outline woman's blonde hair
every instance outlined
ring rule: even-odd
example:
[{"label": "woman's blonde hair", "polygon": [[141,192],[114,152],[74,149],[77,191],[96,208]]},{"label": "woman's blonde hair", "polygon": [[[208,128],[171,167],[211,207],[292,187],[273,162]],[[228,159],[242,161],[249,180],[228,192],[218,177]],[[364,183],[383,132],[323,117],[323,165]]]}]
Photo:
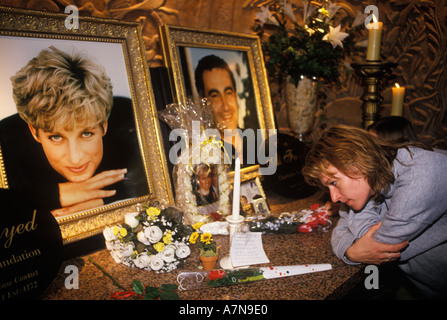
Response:
[{"label": "woman's blonde hair", "polygon": [[13,89],[13,95],[19,115],[25,121],[37,129],[42,129],[48,132],[54,132],[59,129],[72,130],[78,125],[91,125],[102,124],[106,122],[110,114],[113,102],[113,97],[111,80],[105,73],[102,67],[87,58],[77,54],[70,55],[53,47],[43,50],[15,75],[11,78]]},{"label": "woman's blonde hair", "polygon": [[308,184],[324,188],[319,179],[321,175],[331,176],[328,168],[331,164],[344,174],[353,178],[361,176],[365,177],[369,185],[375,194],[374,199],[379,202],[383,200],[381,194],[385,190],[394,182],[394,176],[392,170],[393,163],[399,146],[377,140],[365,130],[354,127],[339,125],[331,128],[324,132],[321,138],[313,147],[306,158],[305,165],[302,171],[305,179]]}]

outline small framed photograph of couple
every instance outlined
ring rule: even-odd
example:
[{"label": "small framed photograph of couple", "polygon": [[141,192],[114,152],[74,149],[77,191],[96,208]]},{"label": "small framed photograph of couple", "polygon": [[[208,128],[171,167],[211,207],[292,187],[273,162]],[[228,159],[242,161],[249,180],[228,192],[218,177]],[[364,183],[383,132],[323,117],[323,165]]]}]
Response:
[{"label": "small framed photograph of couple", "polygon": [[274,134],[275,126],[268,83],[259,39],[258,36],[217,31],[191,29],[176,26],[162,25],[160,29],[160,35],[165,63],[171,76],[172,90],[178,103],[183,103],[189,100],[198,101],[204,98],[208,100],[213,114],[215,127],[220,131],[222,141],[233,165],[236,153],[240,157],[243,167],[250,167],[255,171],[259,170],[260,158],[257,151],[268,136]]},{"label": "small framed photograph of couple", "polygon": [[247,220],[250,220],[252,218],[257,218],[261,216],[269,215],[270,211],[267,201],[259,176],[248,181],[243,182],[241,185],[241,203],[243,210],[246,215]]},{"label": "small framed photograph of couple", "polygon": [[0,69],[0,94],[2,105],[0,112],[0,188],[15,190],[36,208],[51,211],[59,224],[65,244],[75,242],[101,233],[105,226],[122,222],[124,213],[133,210],[137,204],[152,199],[163,199],[173,204],[173,196],[158,124],[154,119],[156,112],[139,24],[98,18],[80,17],[75,27],[67,22],[69,15],[0,7]]}]

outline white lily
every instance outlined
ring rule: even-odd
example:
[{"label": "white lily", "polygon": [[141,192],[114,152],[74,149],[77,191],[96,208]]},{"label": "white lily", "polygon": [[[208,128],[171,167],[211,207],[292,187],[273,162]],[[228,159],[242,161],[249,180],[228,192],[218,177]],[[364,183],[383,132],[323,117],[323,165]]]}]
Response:
[{"label": "white lily", "polygon": [[289,17],[294,23],[297,23],[297,21],[292,8],[292,4],[290,2],[286,1],[285,0],[284,7],[284,11],[285,15]]},{"label": "white lily", "polygon": [[329,19],[332,19],[341,7],[341,5],[337,5],[336,3],[332,3],[331,1],[328,1],[328,5],[326,9],[328,11]]},{"label": "white lily", "polygon": [[329,26],[330,30],[323,38],[324,41],[328,41],[332,44],[334,49],[339,45],[343,49],[343,45],[342,41],[350,34],[343,32],[340,31],[342,25],[338,25],[335,29],[331,26]]},{"label": "white lily", "polygon": [[363,24],[366,19],[366,17],[369,15],[366,13],[364,13],[358,10],[356,10],[356,15],[352,25],[353,28],[361,24]]},{"label": "white lily", "polygon": [[267,7],[263,6],[261,8],[261,12],[259,12],[255,13],[256,17],[260,20],[262,26],[265,24],[272,24],[278,26],[279,26],[279,24],[275,17],[272,14]]},{"label": "white lily", "polygon": [[308,6],[307,1],[303,1],[302,3],[303,7],[303,19],[305,23],[308,19],[308,17],[312,16],[317,9],[315,6]]}]

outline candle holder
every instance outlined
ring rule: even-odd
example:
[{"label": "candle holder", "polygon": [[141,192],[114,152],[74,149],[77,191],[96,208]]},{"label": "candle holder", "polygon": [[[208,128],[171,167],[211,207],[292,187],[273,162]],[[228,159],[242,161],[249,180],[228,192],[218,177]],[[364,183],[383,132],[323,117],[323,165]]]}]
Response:
[{"label": "candle holder", "polygon": [[[239,215],[236,219],[231,215],[230,215],[226,217],[226,219],[229,223],[229,251],[231,250],[231,244],[233,237],[234,233],[240,230],[240,228],[244,220],[244,217],[240,216]],[[234,268],[231,261],[231,254],[230,251],[227,255],[220,260],[220,265],[222,269],[234,269]]]},{"label": "candle holder", "polygon": [[378,120],[379,116],[380,106],[383,100],[383,98],[379,90],[379,86],[382,79],[390,74],[391,72],[397,65],[396,63],[383,63],[379,61],[368,61],[362,64],[352,63],[351,65],[355,70],[357,75],[361,76],[364,80],[366,89],[361,98],[363,101],[363,105],[362,124],[365,129],[371,124]]}]

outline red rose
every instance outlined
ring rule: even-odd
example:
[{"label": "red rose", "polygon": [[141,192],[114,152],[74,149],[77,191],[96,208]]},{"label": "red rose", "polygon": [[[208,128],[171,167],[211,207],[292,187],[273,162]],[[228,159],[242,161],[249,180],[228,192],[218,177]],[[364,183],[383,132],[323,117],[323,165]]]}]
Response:
[{"label": "red rose", "polygon": [[319,221],[316,216],[312,216],[310,221],[305,224],[307,225],[311,228],[314,228],[318,226]]},{"label": "red rose", "polygon": [[222,215],[220,213],[216,212],[211,212],[213,213],[210,213],[211,218],[212,216],[213,221],[221,221],[222,219]]},{"label": "red rose", "polygon": [[317,215],[318,218],[317,219],[319,224],[324,225],[322,226],[326,226],[328,218],[328,212],[324,211],[323,212],[319,212]]},{"label": "red rose", "polygon": [[317,203],[316,203],[312,205],[310,209],[313,211],[317,210],[319,208],[319,204]]},{"label": "red rose", "polygon": [[303,224],[299,226],[298,227],[298,232],[304,233],[308,233],[312,232],[312,228],[307,224]]},{"label": "red rose", "polygon": [[222,278],[226,275],[226,272],[223,270],[219,270],[215,271],[210,271],[208,275],[209,279],[214,281],[215,280]]}]

